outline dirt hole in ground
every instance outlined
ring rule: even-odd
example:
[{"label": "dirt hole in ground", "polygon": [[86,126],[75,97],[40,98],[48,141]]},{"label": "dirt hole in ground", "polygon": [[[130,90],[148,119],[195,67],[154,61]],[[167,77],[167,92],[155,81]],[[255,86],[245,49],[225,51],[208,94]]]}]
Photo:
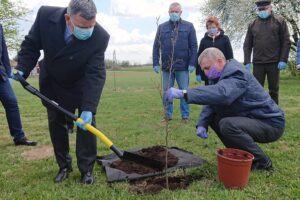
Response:
[{"label": "dirt hole in ground", "polygon": [[21,154],[24,159],[29,160],[38,160],[46,158],[53,156],[53,147],[49,146],[41,146],[43,147],[38,147],[28,150],[25,151]]},{"label": "dirt hole in ground", "polygon": [[[128,174],[136,173],[139,174],[145,174],[158,172],[159,170],[139,164],[134,162],[123,160],[115,160],[110,166],[110,167],[121,170],[122,171]],[[156,160],[160,162],[165,166],[166,161],[165,163],[166,148],[162,146],[152,146],[154,147],[145,148],[135,152],[134,153],[142,156]],[[172,154],[173,153],[168,152],[168,168],[172,167],[176,165],[178,161],[178,158]]]},{"label": "dirt hole in ground", "polygon": [[[144,180],[132,181],[130,182],[130,186],[129,190],[130,192],[138,195],[143,194],[155,194],[163,190],[163,189],[167,189],[166,182],[166,177],[157,177],[153,178],[148,178]],[[190,184],[195,180],[199,180],[203,177],[201,176],[175,176],[171,177],[168,177],[169,190],[186,189],[187,189]]]}]

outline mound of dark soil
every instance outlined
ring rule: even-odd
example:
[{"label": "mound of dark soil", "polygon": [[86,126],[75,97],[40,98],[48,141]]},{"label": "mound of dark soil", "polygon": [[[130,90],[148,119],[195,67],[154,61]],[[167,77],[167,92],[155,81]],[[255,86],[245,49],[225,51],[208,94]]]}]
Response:
[{"label": "mound of dark soil", "polygon": [[[159,171],[158,169],[154,169],[150,167],[142,165],[137,163],[124,160],[115,160],[110,166],[110,167],[118,169],[127,173],[128,174],[135,173],[139,174],[143,174],[154,173]],[[160,162],[165,166],[166,162],[165,156],[166,154],[166,148],[162,146],[153,146],[153,147],[142,149],[136,152],[133,153],[135,153],[142,156],[156,160]],[[172,167],[176,165],[178,161],[178,158],[169,152],[167,153],[168,157],[168,161],[167,166],[168,168]]]},{"label": "mound of dark soil", "polygon": [[[157,177],[155,178],[151,178],[144,180],[135,181],[131,182],[131,185],[129,190],[131,193],[138,194],[154,194],[159,192],[164,189],[167,189],[166,182],[166,177]],[[192,182],[192,181],[200,179],[202,177],[182,176],[176,176],[174,177],[168,177],[169,190],[186,189]]]}]

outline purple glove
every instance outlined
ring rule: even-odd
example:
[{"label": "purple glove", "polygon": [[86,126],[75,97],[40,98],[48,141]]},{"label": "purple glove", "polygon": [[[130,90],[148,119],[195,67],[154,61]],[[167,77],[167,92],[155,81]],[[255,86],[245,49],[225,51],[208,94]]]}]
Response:
[{"label": "purple glove", "polygon": [[200,126],[198,126],[196,132],[197,136],[203,139],[204,139],[208,138],[207,131],[204,127]]},{"label": "purple glove", "polygon": [[165,100],[169,102],[172,102],[173,100],[173,98],[178,99],[183,97],[183,91],[172,87],[168,89],[165,94]]}]

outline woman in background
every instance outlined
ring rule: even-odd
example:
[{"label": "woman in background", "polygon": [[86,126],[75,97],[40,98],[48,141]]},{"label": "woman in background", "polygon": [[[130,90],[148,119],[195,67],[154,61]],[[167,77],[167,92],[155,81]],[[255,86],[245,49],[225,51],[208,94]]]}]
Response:
[{"label": "woman in background", "polygon": [[[225,35],[223,30],[221,28],[220,23],[217,17],[213,16],[209,16],[206,21],[206,25],[207,31],[204,36],[200,42],[199,49],[198,48],[197,59],[201,53],[207,48],[212,47],[218,48],[224,55],[227,61],[233,58],[233,53],[231,44],[229,38]],[[196,66],[196,79],[199,83],[203,80],[205,81],[205,85],[208,85],[208,80],[206,76],[197,62],[195,66]]]}]

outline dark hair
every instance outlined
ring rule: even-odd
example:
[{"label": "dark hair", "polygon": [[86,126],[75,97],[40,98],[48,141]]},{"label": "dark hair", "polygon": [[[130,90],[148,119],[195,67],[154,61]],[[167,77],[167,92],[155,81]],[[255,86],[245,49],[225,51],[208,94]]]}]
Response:
[{"label": "dark hair", "polygon": [[71,15],[75,15],[79,13],[80,13],[80,16],[87,20],[90,20],[96,17],[97,11],[96,7],[93,1],[94,0],[71,0],[67,9],[67,13]]}]

